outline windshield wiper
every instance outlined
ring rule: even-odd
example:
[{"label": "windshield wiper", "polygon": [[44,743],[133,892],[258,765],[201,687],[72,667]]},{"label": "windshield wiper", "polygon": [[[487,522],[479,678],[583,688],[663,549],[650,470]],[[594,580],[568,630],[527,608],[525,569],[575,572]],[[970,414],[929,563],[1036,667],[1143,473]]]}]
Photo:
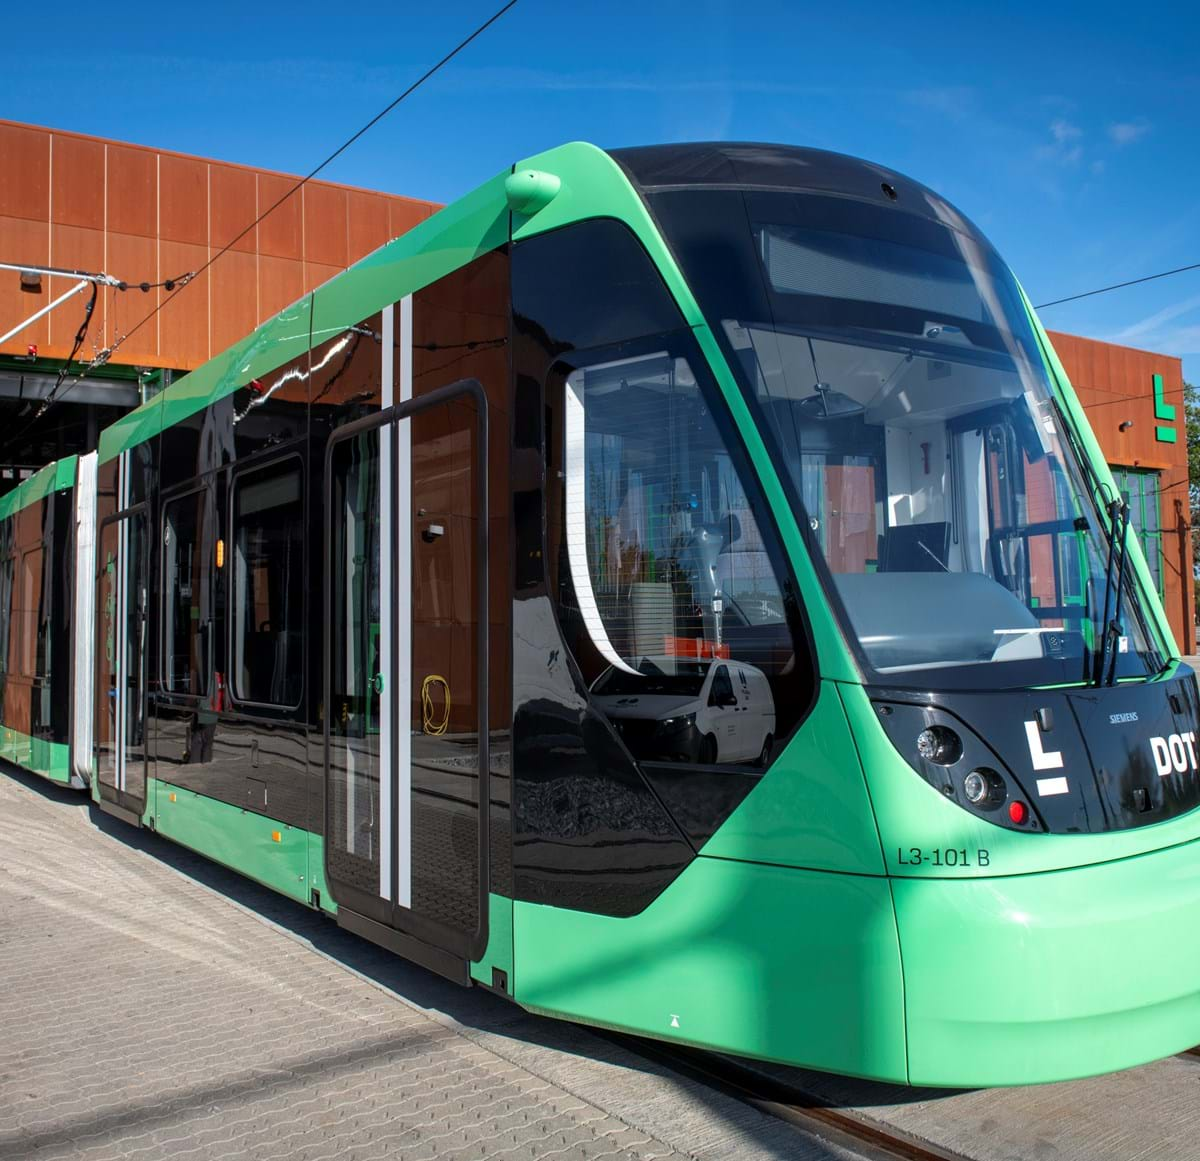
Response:
[{"label": "windshield wiper", "polygon": [[[1098,644],[1093,676],[1095,686],[1114,684],[1121,638],[1124,634],[1122,619],[1125,569],[1127,558],[1127,535],[1130,513],[1129,507],[1122,498],[1116,498],[1107,507],[1110,525],[1109,547],[1101,622],[1101,636]],[[1114,571],[1116,583],[1114,608],[1110,620],[1110,605],[1114,605]],[[1111,648],[1111,660],[1106,676],[1105,665]]]}]

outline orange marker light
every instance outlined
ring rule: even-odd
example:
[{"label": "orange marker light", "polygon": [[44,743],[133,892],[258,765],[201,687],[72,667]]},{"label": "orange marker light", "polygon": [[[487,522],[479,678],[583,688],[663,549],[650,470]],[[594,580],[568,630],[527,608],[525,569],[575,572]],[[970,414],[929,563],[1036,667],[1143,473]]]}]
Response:
[{"label": "orange marker light", "polygon": [[277,843],[281,842],[281,831],[272,831],[272,841]]},{"label": "orange marker light", "polygon": [[223,539],[218,539],[216,546],[216,567],[219,569],[223,567],[225,552]]},{"label": "orange marker light", "polygon": [[177,796],[175,792],[171,792],[169,795],[169,801],[173,803],[177,801]]}]

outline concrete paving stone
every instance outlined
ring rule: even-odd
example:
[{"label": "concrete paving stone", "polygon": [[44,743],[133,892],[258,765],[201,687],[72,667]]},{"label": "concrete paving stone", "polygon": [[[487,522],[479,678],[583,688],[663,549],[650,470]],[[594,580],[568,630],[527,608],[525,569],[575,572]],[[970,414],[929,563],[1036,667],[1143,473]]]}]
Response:
[{"label": "concrete paving stone", "polygon": [[456,987],[337,929],[330,921],[146,832],[138,832],[99,813],[81,796],[7,769],[0,773],[0,1159],[115,1161],[367,1158],[640,1161],[688,1158],[852,1160],[855,1156],[648,1062],[582,1027],[535,1017],[491,994]]}]

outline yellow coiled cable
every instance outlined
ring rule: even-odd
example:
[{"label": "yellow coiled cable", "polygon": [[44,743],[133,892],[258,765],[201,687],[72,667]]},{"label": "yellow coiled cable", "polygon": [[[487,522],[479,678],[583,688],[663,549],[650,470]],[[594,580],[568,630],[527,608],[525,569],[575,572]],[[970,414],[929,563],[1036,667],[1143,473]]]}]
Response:
[{"label": "yellow coiled cable", "polygon": [[[421,690],[423,729],[427,735],[439,736],[445,733],[448,727],[451,709],[451,698],[449,684],[442,675],[430,674],[423,679]],[[445,704],[441,721],[435,721],[436,708],[430,688],[439,683],[444,691]]]}]

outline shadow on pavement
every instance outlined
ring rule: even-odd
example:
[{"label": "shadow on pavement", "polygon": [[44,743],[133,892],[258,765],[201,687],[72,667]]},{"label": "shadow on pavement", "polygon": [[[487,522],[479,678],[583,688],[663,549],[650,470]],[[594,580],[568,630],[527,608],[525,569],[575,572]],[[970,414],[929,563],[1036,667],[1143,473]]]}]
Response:
[{"label": "shadow on pavement", "polygon": [[[221,895],[410,1004],[445,1015],[472,1031],[504,1037],[516,1042],[562,1052],[661,1077],[677,1085],[694,1086],[667,1067],[640,1054],[638,1037],[593,1032],[585,1026],[533,1015],[506,999],[479,988],[463,988],[339,928],[332,918],[285,897],[151,831],[137,829],[100,811],[83,792],[61,787],[1,762],[2,771],[29,789],[64,806],[87,811],[92,825],[103,833]],[[770,1064],[753,1065],[775,1081],[796,1088],[831,1105],[868,1109],[873,1106],[928,1102],[953,1094],[954,1090],[915,1089]]]}]

